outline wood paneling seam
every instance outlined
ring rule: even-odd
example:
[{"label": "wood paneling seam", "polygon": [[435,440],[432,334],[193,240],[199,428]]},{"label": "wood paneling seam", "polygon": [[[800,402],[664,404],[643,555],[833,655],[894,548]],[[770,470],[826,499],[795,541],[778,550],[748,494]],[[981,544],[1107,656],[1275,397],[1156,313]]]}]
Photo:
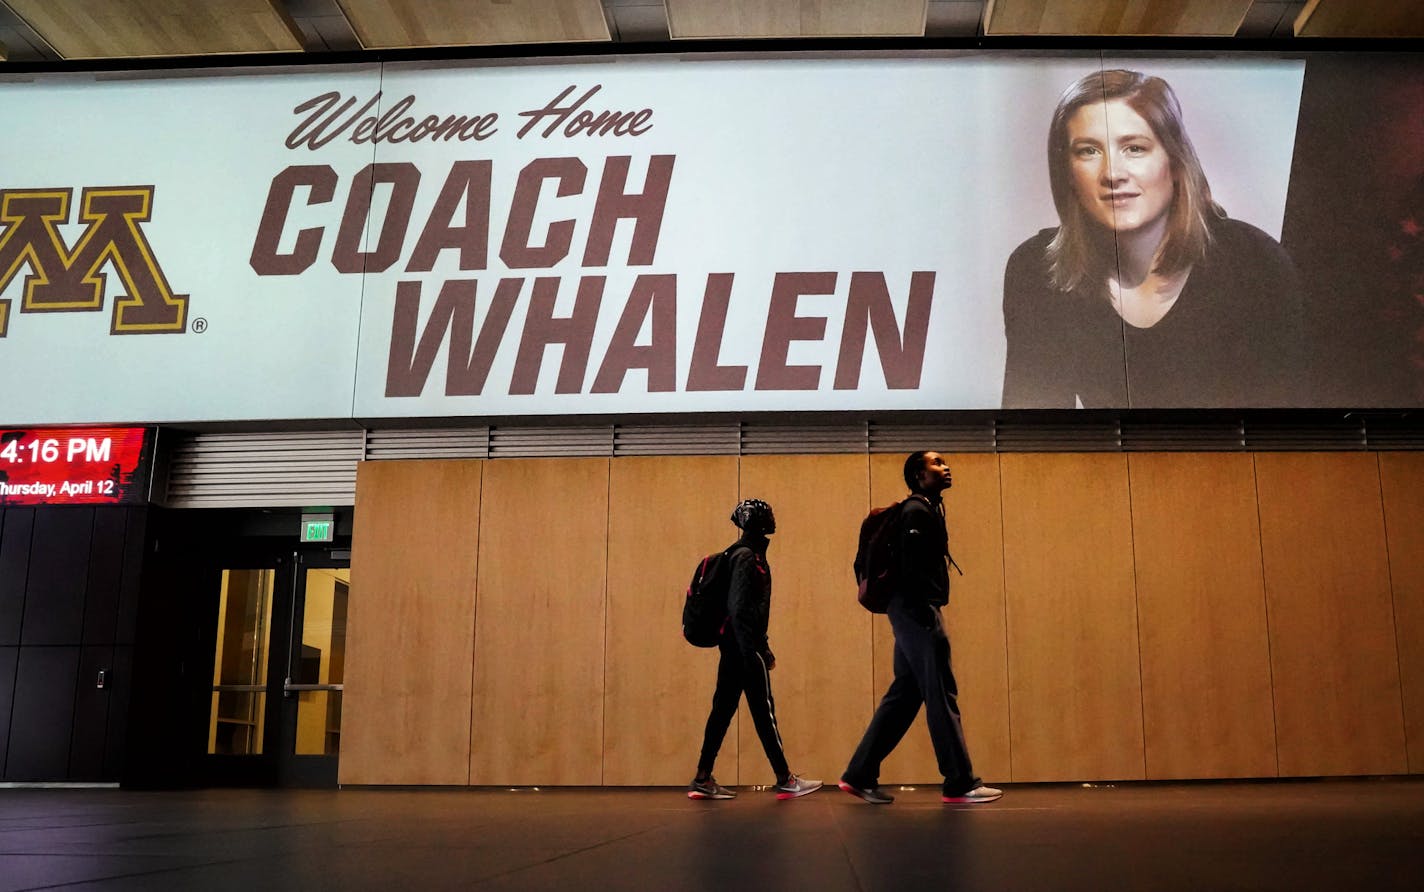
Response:
[{"label": "wood paneling seam", "polygon": [[1012,675],[1013,669],[1010,654],[1009,603],[1007,567],[1007,550],[1004,531],[1004,475],[1002,465],[1002,453],[995,452],[994,463],[997,477],[1000,509],[999,521],[1002,592],[1002,608],[1004,616],[1003,646],[1005,666],[1005,704],[1009,776],[1009,782],[1014,780],[1013,734],[1012,727],[1012,694],[1013,686]]},{"label": "wood paneling seam", "polygon": [[476,688],[475,683],[476,650],[478,643],[477,633],[479,621],[480,569],[480,544],[483,540],[483,503],[485,491],[483,485],[484,460],[479,462],[480,501],[476,509],[475,563],[473,576],[474,590],[471,595],[474,600],[471,629],[470,700],[470,716],[467,752],[465,762],[466,786],[470,786],[472,782],[474,743],[475,705]]},{"label": "wood paneling seam", "polygon": [[1390,558],[1389,516],[1388,503],[1385,498],[1382,476],[1381,457],[1380,452],[1375,452],[1377,479],[1379,486],[1382,522],[1384,526],[1384,544],[1386,560],[1386,570],[1390,591],[1390,615],[1396,654],[1396,664],[1400,685],[1400,715],[1402,736],[1405,744],[1405,765],[1407,773],[1413,765],[1409,748],[1410,739],[1407,714],[1405,708],[1405,694],[1406,674],[1402,659],[1402,652],[1399,641],[1399,629],[1397,617],[1396,592],[1393,575],[1393,568]]},{"label": "wood paneling seam", "polygon": [[1132,457],[1129,453],[1126,457],[1128,512],[1128,529],[1132,559],[1134,615],[1137,643],[1139,698],[1143,745],[1142,754],[1144,779],[1149,779],[1147,753],[1149,738],[1146,725],[1147,710],[1143,664],[1143,649],[1140,594],[1138,580],[1138,558],[1136,548],[1136,533],[1135,510],[1133,499],[1133,468]]},{"label": "wood paneling seam", "polygon": [[1272,702],[1272,723],[1273,749],[1276,759],[1276,776],[1280,777],[1280,740],[1278,707],[1276,701],[1276,686],[1274,676],[1274,662],[1272,629],[1270,609],[1269,586],[1264,559],[1265,537],[1261,519],[1261,497],[1257,463],[1258,453],[1253,451],[1251,455],[1258,533],[1258,549],[1260,556],[1262,579],[1262,597],[1266,620],[1267,670]]},{"label": "wood paneling seam", "polygon": [[[870,641],[870,658],[869,669],[871,678],[869,687],[870,691],[870,707],[872,716],[878,704],[876,683],[875,676],[876,658],[875,625],[873,616],[869,627]],[[866,458],[866,490],[868,506],[867,513],[875,507],[870,455],[867,449]]]},{"label": "wood paneling seam", "polygon": [[601,685],[600,752],[599,757],[600,785],[606,785],[606,768],[608,748],[608,717],[607,713],[609,660],[608,625],[611,591],[609,583],[609,570],[611,561],[607,558],[612,548],[612,475],[613,469],[611,456],[606,462],[607,467],[605,505],[605,513],[604,574],[602,608],[603,616],[602,671],[603,681]]}]

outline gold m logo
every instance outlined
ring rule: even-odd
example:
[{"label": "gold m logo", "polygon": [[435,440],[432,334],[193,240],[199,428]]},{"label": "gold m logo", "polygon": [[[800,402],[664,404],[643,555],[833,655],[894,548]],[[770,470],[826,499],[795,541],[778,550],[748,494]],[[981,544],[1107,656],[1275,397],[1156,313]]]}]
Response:
[{"label": "gold m logo", "polygon": [[[188,296],[173,293],[139,224],[150,220],[154,186],[85,187],[80,200],[79,221],[87,226],[71,251],[57,228],[70,222],[72,189],[0,190],[0,294],[23,269],[28,266],[19,310],[24,313],[103,311],[106,275],[102,270],[109,264],[120,277],[124,293],[115,297],[110,334],[183,332],[186,328]],[[0,338],[8,332],[10,300],[0,300]]]}]

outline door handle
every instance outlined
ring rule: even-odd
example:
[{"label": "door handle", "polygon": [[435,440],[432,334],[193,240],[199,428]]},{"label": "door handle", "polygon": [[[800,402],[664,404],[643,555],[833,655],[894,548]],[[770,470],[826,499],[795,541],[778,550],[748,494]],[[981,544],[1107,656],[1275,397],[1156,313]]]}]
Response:
[{"label": "door handle", "polygon": [[289,697],[296,693],[307,692],[341,692],[345,689],[343,684],[294,684],[289,677],[284,682],[283,690],[284,696]]}]

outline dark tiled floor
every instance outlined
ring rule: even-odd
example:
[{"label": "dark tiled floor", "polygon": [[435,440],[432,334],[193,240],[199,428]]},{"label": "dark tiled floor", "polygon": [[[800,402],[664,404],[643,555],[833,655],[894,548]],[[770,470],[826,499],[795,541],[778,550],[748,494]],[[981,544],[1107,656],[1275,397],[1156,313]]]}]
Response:
[{"label": "dark tiled floor", "polygon": [[943,807],[934,788],[903,792],[892,807],[873,807],[831,788],[792,802],[776,802],[768,793],[745,790],[735,802],[690,802],[675,790],[427,791],[384,790],[136,792],[112,790],[0,790],[0,889],[211,890],[519,889],[524,890],[682,889],[739,892],[767,889],[862,890],[1395,890],[1424,890],[1424,778],[1240,784],[1009,787],[1005,799],[989,805]]}]

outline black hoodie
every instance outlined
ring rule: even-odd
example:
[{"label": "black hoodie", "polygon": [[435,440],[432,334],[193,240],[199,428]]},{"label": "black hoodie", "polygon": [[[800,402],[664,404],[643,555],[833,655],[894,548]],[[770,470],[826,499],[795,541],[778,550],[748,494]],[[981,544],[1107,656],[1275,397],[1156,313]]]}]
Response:
[{"label": "black hoodie", "polygon": [[771,573],[765,556],[770,541],[765,535],[745,533],[729,551],[731,562],[731,576],[728,603],[730,630],[744,655],[759,654],[769,664],[774,661],[767,638],[771,592]]},{"label": "black hoodie", "polygon": [[900,531],[900,596],[909,604],[947,605],[949,597],[948,553],[948,540],[942,500],[921,494],[913,494],[903,503]]}]

